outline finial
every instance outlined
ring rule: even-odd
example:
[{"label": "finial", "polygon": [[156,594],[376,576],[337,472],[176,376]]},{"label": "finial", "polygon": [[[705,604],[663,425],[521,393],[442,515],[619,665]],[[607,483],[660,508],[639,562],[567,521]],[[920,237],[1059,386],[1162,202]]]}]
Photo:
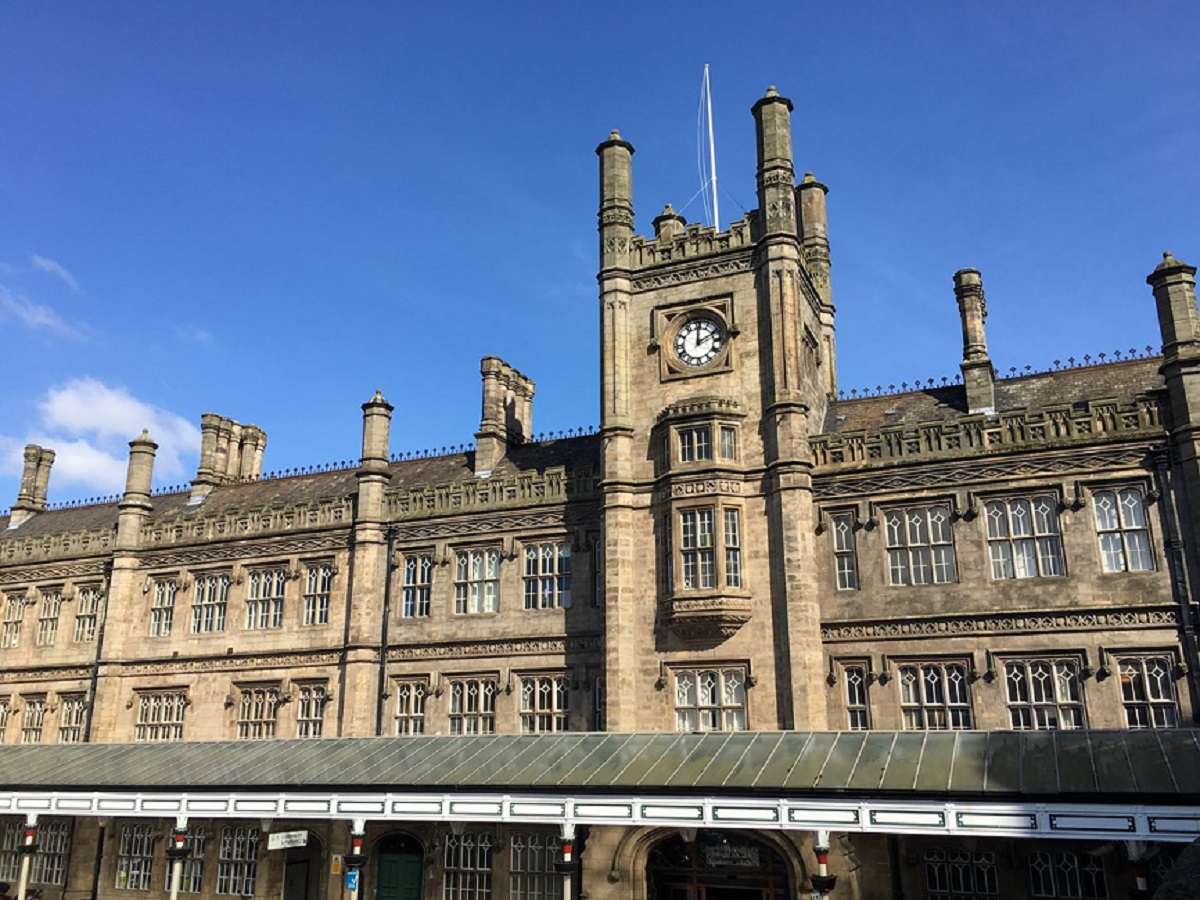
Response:
[{"label": "finial", "polygon": [[778,95],[775,85],[769,85],[764,96],[771,97],[779,96]]},{"label": "finial", "polygon": [[807,183],[815,181],[815,177],[812,171],[805,171],[803,178],[803,182]]},{"label": "finial", "polygon": [[661,215],[666,216],[673,216],[676,214],[673,208],[672,204],[668,203],[665,206]]},{"label": "finial", "polygon": [[147,441],[151,440],[148,429],[144,428],[139,437],[138,440],[143,441]]},{"label": "finial", "polygon": [[621,136],[618,130],[614,128],[610,133],[610,140],[621,140]]}]

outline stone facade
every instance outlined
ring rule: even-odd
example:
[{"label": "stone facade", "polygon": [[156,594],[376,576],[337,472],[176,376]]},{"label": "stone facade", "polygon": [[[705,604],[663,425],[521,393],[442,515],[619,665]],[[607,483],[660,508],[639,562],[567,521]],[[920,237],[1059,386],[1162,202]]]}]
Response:
[{"label": "stone facade", "polygon": [[[152,493],[153,436],[132,440],[127,490],[118,503],[47,509],[53,449],[29,446],[20,493],[0,528],[0,742],[109,742],[580,731],[957,729],[1187,727],[1197,706],[1195,630],[1200,504],[1200,330],[1192,268],[1168,255],[1148,278],[1163,335],[1162,354],[998,380],[987,352],[983,276],[970,268],[956,272],[946,309],[958,308],[963,340],[962,382],[850,399],[838,394],[825,186],[793,171],[789,101],[771,90],[756,104],[758,208],[724,232],[688,224],[668,206],[646,237],[634,233],[632,147],[615,131],[600,147],[600,430],[550,441],[531,442],[534,382],[497,357],[482,360],[482,418],[472,451],[398,460],[389,451],[392,406],[379,392],[363,405],[363,451],[358,467],[262,478],[265,431],[207,413],[199,471],[187,493]],[[836,835],[829,862],[843,896],[1052,896],[1053,868],[1093,886],[1079,897],[1128,895],[1137,853],[925,838]],[[595,826],[583,838],[578,888],[589,898],[798,896],[815,870],[809,834],[746,831],[719,845],[674,830]],[[494,896],[555,896],[556,831],[367,822],[364,840],[376,897],[483,897],[465,873],[491,872]],[[340,890],[335,855],[353,852],[345,830],[299,820],[263,830],[310,829],[308,850],[260,851],[250,884],[246,823],[194,822],[183,891],[319,900]],[[75,822],[71,855],[33,871],[48,897],[165,892],[165,831],[118,819]],[[0,879],[13,878],[20,819],[0,823]],[[52,855],[54,824],[43,825],[42,855]],[[948,893],[953,871],[976,882]]]}]

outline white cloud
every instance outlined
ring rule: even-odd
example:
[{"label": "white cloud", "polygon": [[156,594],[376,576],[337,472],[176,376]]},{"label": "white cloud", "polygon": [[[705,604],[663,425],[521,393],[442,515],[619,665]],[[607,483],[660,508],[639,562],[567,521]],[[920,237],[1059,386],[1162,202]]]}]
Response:
[{"label": "white cloud", "polygon": [[79,291],[79,283],[72,273],[59,263],[55,261],[31,252],[30,257],[35,268],[58,278],[74,291]]},{"label": "white cloud", "polygon": [[123,491],[128,458],[128,443],[145,429],[159,446],[154,465],[155,484],[177,483],[191,479],[200,443],[199,428],[179,415],[139,400],[120,387],[113,387],[93,378],[80,378],[49,389],[39,405],[40,420],[37,428],[22,439],[0,434],[0,471],[19,476],[22,464],[21,448],[28,442],[52,448],[57,453],[51,474],[51,493],[59,493],[64,485],[78,486],[99,494],[114,494]]},{"label": "white cloud", "polygon": [[81,337],[80,331],[61,317],[50,307],[31,301],[0,284],[0,320],[12,318],[31,329],[43,328],[62,335],[73,337]]}]

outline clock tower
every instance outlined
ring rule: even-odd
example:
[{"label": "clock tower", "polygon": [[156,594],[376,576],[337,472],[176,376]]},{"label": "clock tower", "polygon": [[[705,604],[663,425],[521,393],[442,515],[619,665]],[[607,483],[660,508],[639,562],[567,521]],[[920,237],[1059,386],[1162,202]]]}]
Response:
[{"label": "clock tower", "polygon": [[814,520],[808,435],[821,430],[829,396],[836,390],[824,187],[807,174],[797,185],[792,160],[790,117],[793,105],[772,88],[752,107],[757,130],[757,208],[723,231],[689,224],[669,206],[653,221],[653,236],[635,235],[632,193],[632,146],[615,131],[597,150],[600,160],[600,303],[607,726],[616,731],[817,728],[826,727],[813,547]]}]

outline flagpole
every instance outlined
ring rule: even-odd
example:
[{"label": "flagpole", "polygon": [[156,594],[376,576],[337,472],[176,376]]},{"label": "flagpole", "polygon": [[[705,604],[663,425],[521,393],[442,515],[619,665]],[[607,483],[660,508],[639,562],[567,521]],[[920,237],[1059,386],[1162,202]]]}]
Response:
[{"label": "flagpole", "polygon": [[707,108],[708,132],[713,212],[713,225],[716,230],[720,231],[720,220],[718,202],[717,177],[715,158],[715,145],[713,123],[710,80],[709,75],[709,63],[704,65],[704,86]]}]

